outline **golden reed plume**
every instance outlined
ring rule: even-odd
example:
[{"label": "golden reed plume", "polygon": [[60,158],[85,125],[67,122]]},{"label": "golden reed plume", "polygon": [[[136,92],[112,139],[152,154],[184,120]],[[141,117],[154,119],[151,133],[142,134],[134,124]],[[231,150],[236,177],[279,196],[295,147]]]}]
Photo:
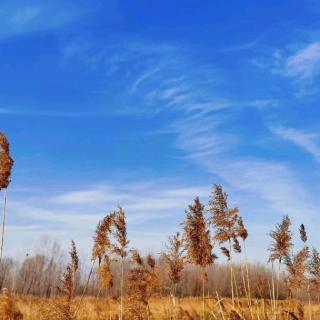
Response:
[{"label": "golden reed plume", "polygon": [[1,245],[0,248],[0,262],[1,262],[3,254],[4,239],[5,225],[6,217],[7,195],[7,189],[11,181],[10,179],[11,173],[12,168],[14,161],[10,155],[10,151],[9,144],[8,140],[4,133],[0,133],[0,190],[4,189],[4,202],[3,206],[2,225]]}]

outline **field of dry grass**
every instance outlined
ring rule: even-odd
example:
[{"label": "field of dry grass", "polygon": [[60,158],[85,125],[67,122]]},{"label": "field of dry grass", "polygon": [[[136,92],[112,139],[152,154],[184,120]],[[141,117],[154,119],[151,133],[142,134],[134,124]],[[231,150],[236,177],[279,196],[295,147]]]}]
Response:
[{"label": "field of dry grass", "polygon": [[[284,319],[296,319],[300,320],[305,319],[320,319],[320,304],[312,304],[310,308],[308,303],[303,304],[298,301],[285,301],[279,302],[279,308],[276,318],[271,316],[270,301],[266,300],[258,300],[254,302],[253,313],[247,308],[247,300],[240,300],[233,309],[231,299],[223,299],[219,300],[210,298],[206,299],[206,319],[217,319],[221,320],[236,319]],[[184,298],[176,301],[176,307],[174,313],[170,307],[171,301],[167,298],[154,298],[150,300],[150,319],[168,320],[173,319],[202,319],[201,311],[202,305],[201,299],[197,298]],[[82,320],[90,320],[119,319],[119,305],[117,301],[99,298],[90,298],[88,297],[83,300],[75,318],[73,319]],[[25,320],[38,320],[52,319],[48,314],[50,307],[54,307],[55,303],[55,299],[46,299],[31,297],[15,297],[14,302],[15,306],[21,313]],[[76,298],[72,305],[72,309],[76,310],[80,299]],[[235,311],[234,315],[231,310]]]}]

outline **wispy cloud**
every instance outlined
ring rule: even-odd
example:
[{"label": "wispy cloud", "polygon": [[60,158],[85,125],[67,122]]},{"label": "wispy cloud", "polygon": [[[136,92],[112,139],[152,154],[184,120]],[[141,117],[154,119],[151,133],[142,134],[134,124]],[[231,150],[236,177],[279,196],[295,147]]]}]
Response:
[{"label": "wispy cloud", "polygon": [[313,42],[308,44],[291,54],[287,55],[282,51],[277,50],[274,55],[275,68],[274,71],[275,73],[279,73],[283,75],[294,79],[300,82],[311,82],[320,75],[320,42]]},{"label": "wispy cloud", "polygon": [[293,128],[287,128],[279,126],[277,127],[271,127],[271,131],[278,136],[283,139],[292,142],[313,156],[316,161],[320,162],[320,140],[317,144],[317,140],[319,140],[320,136],[319,134],[316,134],[303,132]]},{"label": "wispy cloud", "polygon": [[75,109],[74,110],[68,109],[70,110],[61,110],[61,111],[53,109],[35,109],[24,106],[19,108],[0,108],[0,116],[15,117],[55,117],[59,118],[60,117],[65,118],[63,117],[70,118],[87,117],[106,116],[111,114],[107,109],[106,111],[102,110],[83,111],[79,111]]},{"label": "wispy cloud", "polygon": [[80,5],[72,5],[71,3],[63,2],[58,0],[40,1],[35,0],[28,3],[14,0],[9,1],[5,0],[0,3],[0,39],[16,35],[26,34],[38,32],[42,32],[52,30],[56,30],[69,24],[75,21],[80,17],[86,15],[90,10]]},{"label": "wispy cloud", "polygon": [[[218,76],[214,65],[202,66],[196,63],[181,50],[165,46],[160,50],[151,50],[152,46],[134,45],[126,54],[122,54],[122,59],[118,59],[116,69],[119,75],[126,73],[126,77],[121,77],[125,87],[131,86],[131,94],[135,99],[134,107],[138,100],[144,111],[150,113],[163,112],[169,120],[163,124],[162,130],[157,129],[160,134],[170,135],[170,142],[179,152],[183,160],[197,166],[215,182],[221,182],[232,196],[235,205],[239,205],[250,226],[266,234],[275,222],[279,221],[284,213],[290,214],[297,221],[304,211],[306,223],[316,218],[317,201],[311,199],[307,187],[302,185],[296,174],[288,164],[280,161],[274,161],[257,152],[257,148],[263,150],[270,131],[267,123],[260,122],[261,133],[250,131],[250,125],[239,129],[238,125],[253,115],[259,120],[270,113],[270,108],[282,108],[279,99],[252,98],[248,101],[227,98],[216,89],[215,81]],[[127,200],[127,208],[140,214],[152,209],[153,205],[161,211],[180,210],[174,206],[184,200],[158,196],[152,196],[153,201],[136,201]],[[280,55],[274,58],[278,60],[278,71],[288,76],[303,80],[308,71],[294,71],[294,65],[304,59]],[[252,243],[251,248],[257,256],[261,256],[262,247],[267,247],[265,236],[264,243],[259,243],[259,249],[255,249],[257,242]],[[107,61],[115,61],[109,56],[101,65],[108,65]],[[139,68],[132,67],[128,71],[128,65],[134,66],[138,64]],[[150,198],[148,194],[144,194],[144,198]],[[260,217],[264,217],[262,225]]]},{"label": "wispy cloud", "polygon": [[141,83],[142,83],[153,75],[158,71],[159,71],[159,68],[153,68],[150,70],[148,70],[137,78],[131,87],[129,92],[132,94],[133,93],[135,93]]},{"label": "wispy cloud", "polygon": [[300,80],[312,79],[316,77],[320,74],[320,42],[316,42],[308,45],[294,54],[288,57],[286,61],[285,66],[284,72],[289,76],[298,78]]},{"label": "wispy cloud", "polygon": [[[93,233],[97,223],[107,213],[116,209],[118,205],[122,205],[127,212],[129,236],[132,241],[132,245],[137,247],[160,250],[162,245],[173,229],[178,228],[184,217],[184,210],[194,197],[199,196],[206,200],[210,190],[205,186],[188,186],[175,184],[171,181],[160,181],[112,182],[105,182],[98,185],[90,186],[85,189],[76,189],[54,194],[50,197],[43,197],[37,193],[29,193],[25,196],[23,191],[16,194],[12,191],[8,209],[10,214],[8,234],[19,228],[19,234],[15,237],[25,237],[29,239],[32,233],[34,238],[46,233],[58,237],[57,229],[64,233],[64,240],[59,239],[65,246],[69,240],[68,234],[83,245],[86,252],[90,252],[90,237]],[[158,245],[151,248],[150,243],[140,242],[145,232],[149,233],[151,224],[156,224],[158,233],[162,236],[154,235],[152,243]],[[168,229],[167,222],[170,218],[171,225]],[[86,243],[81,238],[85,235]],[[16,240],[7,245],[15,244]]]}]

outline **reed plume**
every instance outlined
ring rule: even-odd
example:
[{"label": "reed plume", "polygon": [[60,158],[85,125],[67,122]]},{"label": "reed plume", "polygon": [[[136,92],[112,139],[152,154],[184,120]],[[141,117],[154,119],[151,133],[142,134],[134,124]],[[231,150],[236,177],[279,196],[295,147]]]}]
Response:
[{"label": "reed plume", "polygon": [[[238,239],[240,230],[243,234],[244,237],[246,229],[243,226],[243,230],[239,225],[239,212],[238,208],[229,208],[227,200],[229,196],[225,193],[220,185],[215,184],[213,188],[212,194],[209,203],[209,209],[211,213],[211,222],[214,228],[214,240],[221,244],[228,243],[229,247],[228,249],[225,247],[221,247],[222,252],[227,256],[230,269],[230,281],[231,285],[232,303],[234,307],[234,279],[232,261],[232,249],[237,253],[241,252],[241,247]],[[237,287],[236,282],[235,285]]]},{"label": "reed plume", "polygon": [[105,255],[101,264],[98,268],[98,274],[102,288],[107,289],[108,289],[112,288],[114,283],[113,280],[113,275],[111,271],[111,261],[109,256],[107,255]]},{"label": "reed plume", "polygon": [[300,235],[300,238],[302,242],[306,243],[307,239],[307,235],[306,230],[304,224],[301,224],[299,231]]},{"label": "reed plume", "polygon": [[278,260],[280,264],[283,259],[284,258],[290,254],[290,249],[291,249],[293,245],[292,240],[292,233],[290,230],[291,223],[290,219],[286,214],[280,224],[277,224],[275,230],[271,231],[269,235],[272,239],[272,242],[269,248],[270,255],[269,258],[269,262],[273,262],[276,260]]},{"label": "reed plume", "polygon": [[184,242],[179,232],[176,233],[176,234],[170,237],[167,245],[166,246],[166,251],[163,255],[167,265],[168,274],[171,281],[175,286],[181,281],[181,274],[184,268],[184,265],[186,261],[185,250]]},{"label": "reed plume", "polygon": [[[236,228],[236,235],[242,239],[243,250],[244,252],[244,257],[245,261],[244,264],[246,275],[246,282],[244,279],[245,279],[244,274],[243,276],[243,281],[244,287],[248,300],[248,304],[250,309],[251,315],[253,318],[251,304],[252,304],[251,297],[251,291],[249,275],[249,271],[247,254],[246,249],[246,241],[248,237],[249,234],[247,229],[244,224],[243,218],[239,215]],[[243,270],[242,266],[241,265],[241,269],[243,275]],[[239,248],[239,253],[241,249],[242,248]],[[236,248],[233,249],[236,251]]]},{"label": "reed plume", "polygon": [[287,268],[287,283],[289,287],[290,292],[300,289],[305,285],[307,280],[306,275],[308,268],[309,248],[306,246],[296,254],[289,255],[284,258],[284,263]]},{"label": "reed plume", "polygon": [[[270,253],[269,257],[269,261],[272,265],[272,296],[274,312],[276,312],[279,291],[279,287],[281,271],[281,264],[284,258],[290,255],[290,251],[293,245],[292,240],[292,233],[290,229],[291,223],[290,219],[286,214],[283,218],[281,223],[277,224],[274,230],[268,233],[272,240],[271,244],[268,250]],[[275,289],[274,272],[274,262],[278,260],[278,274],[277,285]]]},{"label": "reed plume", "polygon": [[0,133],[0,190],[5,189],[8,187],[11,181],[10,179],[11,173],[12,168],[14,161],[10,155],[10,149],[8,140],[4,133]]},{"label": "reed plume", "polygon": [[135,265],[130,271],[128,279],[128,302],[126,305],[126,316],[131,320],[140,320],[149,319],[150,315],[149,303],[149,299],[155,286],[157,278],[155,271],[155,259],[149,254],[145,260],[142,258],[137,250],[133,250],[131,258],[132,261]]},{"label": "reed plume", "polygon": [[10,179],[11,173],[12,168],[14,161],[10,155],[10,149],[8,140],[4,133],[0,133],[0,191],[4,188],[4,199],[2,217],[2,234],[1,238],[0,257],[0,263],[3,255],[4,237],[6,217],[7,195],[7,189],[11,181]]},{"label": "reed plume", "polygon": [[73,299],[74,293],[74,287],[75,273],[77,272],[79,265],[79,260],[75,243],[73,240],[71,244],[71,249],[69,253],[71,258],[71,262],[67,266],[64,272],[62,277],[60,286],[58,287],[58,291],[60,295],[54,306],[50,319],[63,320],[75,320],[75,315],[71,308],[71,304]]},{"label": "reed plume", "polygon": [[111,230],[115,216],[115,215],[116,214],[112,213],[106,216],[105,216],[103,220],[98,223],[95,233],[94,240],[94,245],[92,251],[92,261],[98,260],[99,267],[101,263],[103,258],[106,254],[111,248],[111,242],[110,238]]},{"label": "reed plume", "polygon": [[311,276],[311,283],[316,291],[320,290],[320,255],[317,249],[313,248],[308,262],[309,272]]},{"label": "reed plume", "polygon": [[179,232],[176,233],[176,234],[170,237],[166,246],[166,251],[163,255],[165,261],[167,266],[168,275],[171,282],[171,292],[173,309],[174,317],[175,319],[175,311],[176,306],[175,299],[177,288],[178,285],[181,280],[181,275],[184,268],[184,265],[186,261],[184,241]]},{"label": "reed plume", "polygon": [[204,320],[205,314],[205,299],[204,295],[205,287],[205,279],[206,275],[205,271],[207,266],[212,264],[216,258],[212,251],[213,251],[213,247],[211,243],[210,231],[204,215],[204,205],[202,205],[198,197],[194,199],[194,204],[189,206],[188,210],[186,212],[187,216],[184,225],[184,229],[186,244],[187,251],[189,260],[193,263],[201,268],[202,272],[202,299],[203,305],[202,316]]},{"label": "reed plume", "polygon": [[128,252],[127,251],[129,241],[127,238],[127,234],[126,217],[123,209],[120,205],[119,208],[114,214],[113,221],[113,225],[115,226],[115,230],[113,232],[114,237],[116,242],[112,246],[112,252],[120,257],[121,265],[120,290],[120,320],[122,320],[124,316],[124,260],[127,256]]}]

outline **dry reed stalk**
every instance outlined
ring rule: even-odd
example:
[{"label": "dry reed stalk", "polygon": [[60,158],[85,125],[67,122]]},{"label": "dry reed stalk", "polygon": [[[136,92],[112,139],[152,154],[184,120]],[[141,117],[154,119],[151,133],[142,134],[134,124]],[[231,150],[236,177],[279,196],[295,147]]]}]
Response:
[{"label": "dry reed stalk", "polygon": [[75,311],[76,316],[82,303],[84,298],[85,293],[89,284],[91,277],[93,273],[94,267],[96,260],[98,260],[98,268],[100,267],[101,263],[105,257],[110,251],[112,246],[110,238],[111,231],[114,221],[115,213],[111,213],[107,215],[99,222],[95,231],[94,239],[94,243],[92,251],[92,263],[90,271],[85,285],[83,290],[77,307]]},{"label": "dry reed stalk", "polygon": [[1,238],[0,257],[0,262],[1,262],[3,254],[4,239],[5,225],[6,219],[7,197],[7,189],[11,181],[10,179],[12,167],[14,162],[10,155],[10,149],[8,140],[4,133],[0,133],[0,190],[4,189],[4,199],[2,217],[2,234]]},{"label": "dry reed stalk", "polygon": [[75,243],[73,240],[71,244],[71,249],[69,253],[71,258],[71,262],[67,266],[63,275],[60,286],[58,287],[58,291],[60,296],[54,305],[52,311],[50,315],[50,319],[63,320],[75,320],[75,314],[72,310],[71,305],[73,299],[74,293],[74,287],[75,275],[78,269],[79,265],[79,260]]},{"label": "dry reed stalk", "polygon": [[310,258],[308,262],[308,270],[311,277],[310,280],[311,288],[318,292],[320,291],[320,255],[318,251],[314,248],[313,248],[311,253]]},{"label": "dry reed stalk", "polygon": [[287,268],[287,274],[288,272],[287,281],[291,293],[297,290],[302,288],[307,282],[306,276],[306,272],[308,271],[309,248],[306,246],[296,254],[285,257],[284,262]]},{"label": "dry reed stalk", "polygon": [[222,319],[225,320],[225,318],[223,310],[221,303],[221,300],[219,296],[218,291],[216,291],[217,304],[219,305],[219,309]]},{"label": "dry reed stalk", "polygon": [[127,233],[126,218],[125,213],[122,207],[119,207],[119,210],[114,213],[113,223],[115,227],[115,231],[113,232],[116,242],[112,247],[112,252],[119,256],[121,260],[121,268],[120,289],[120,315],[119,320],[123,320],[124,314],[124,260],[127,256],[127,250],[129,242],[127,238]]},{"label": "dry reed stalk", "polygon": [[239,227],[239,212],[238,208],[229,208],[227,203],[228,195],[223,190],[221,186],[216,184],[213,188],[211,198],[209,201],[209,209],[211,213],[211,222],[214,228],[214,238],[219,244],[228,243],[229,248],[227,249],[224,247],[221,248],[223,252],[227,257],[230,270],[230,277],[232,300],[233,308],[235,301],[235,296],[234,292],[237,288],[237,284],[233,282],[235,278],[234,275],[232,259],[232,248],[236,252],[241,252],[241,247],[237,239],[239,235],[238,233]]},{"label": "dry reed stalk", "polygon": [[[293,246],[292,239],[292,233],[290,230],[291,223],[290,218],[286,215],[282,220],[282,222],[276,225],[275,230],[271,231],[269,235],[273,240],[269,248],[270,255],[269,260],[272,264],[272,274],[273,294],[274,310],[274,314],[277,310],[277,304],[279,292],[279,287],[281,270],[281,266],[282,260],[290,254],[290,250]],[[274,269],[273,267],[274,261],[278,261],[278,271],[277,284],[275,289],[274,274]]]},{"label": "dry reed stalk", "polygon": [[205,271],[207,266],[212,264],[217,257],[212,253],[213,247],[211,243],[210,230],[204,216],[204,207],[201,203],[198,197],[194,199],[194,204],[189,206],[188,210],[186,212],[187,216],[184,225],[184,229],[186,245],[189,260],[193,263],[201,268],[202,272],[202,318],[205,319],[205,300],[204,289]]},{"label": "dry reed stalk", "polygon": [[114,219],[115,214],[113,213],[112,213],[106,216],[105,216],[103,220],[98,223],[95,233],[94,240],[94,245],[92,251],[92,261],[98,260],[99,267],[105,254],[110,250],[111,246],[110,235],[112,226]]},{"label": "dry reed stalk", "polygon": [[147,256],[146,261],[142,258],[137,250],[133,250],[132,253],[131,259],[135,266],[136,267],[131,268],[128,279],[128,300],[126,306],[126,316],[131,320],[144,320],[150,318],[149,299],[156,284],[157,278],[155,271],[155,259],[150,255]]},{"label": "dry reed stalk", "polygon": [[171,287],[171,291],[173,311],[174,319],[176,318],[176,305],[175,301],[177,286],[181,280],[181,274],[184,268],[184,265],[186,261],[184,242],[179,232],[176,233],[176,234],[170,237],[167,245],[166,246],[166,251],[163,256],[167,265],[167,269],[170,280],[172,284]]}]

